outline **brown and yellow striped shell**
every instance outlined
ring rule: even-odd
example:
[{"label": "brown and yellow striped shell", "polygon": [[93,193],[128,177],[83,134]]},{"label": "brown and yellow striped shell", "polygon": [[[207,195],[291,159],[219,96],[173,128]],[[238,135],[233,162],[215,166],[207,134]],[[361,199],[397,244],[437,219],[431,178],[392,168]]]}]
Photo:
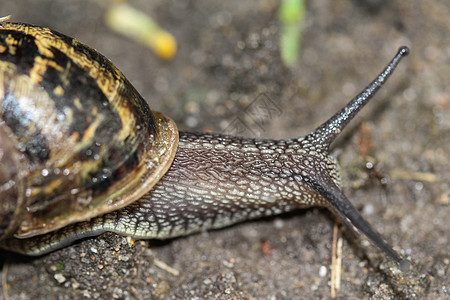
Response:
[{"label": "brown and yellow striped shell", "polygon": [[138,199],[153,187],[162,175],[168,170],[176,151],[178,139],[178,131],[173,121],[158,113],[152,112],[145,101],[122,74],[108,59],[76,40],[46,28],[5,22],[0,24],[0,239],[13,235],[24,238],[52,231],[71,223],[82,221],[122,207]]}]

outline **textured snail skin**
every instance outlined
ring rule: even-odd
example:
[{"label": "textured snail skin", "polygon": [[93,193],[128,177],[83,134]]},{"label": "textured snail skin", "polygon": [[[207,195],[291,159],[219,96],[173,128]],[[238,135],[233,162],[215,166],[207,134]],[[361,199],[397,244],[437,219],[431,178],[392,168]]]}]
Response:
[{"label": "textured snail skin", "polygon": [[[51,232],[24,239],[9,238],[0,242],[0,247],[29,255],[41,255],[69,244],[78,239],[110,231],[138,238],[150,238],[165,239],[203,230],[222,227],[230,224],[263,216],[268,216],[311,206],[329,207],[343,223],[365,235],[390,258],[406,268],[408,264],[382,239],[360,215],[339,188],[340,184],[339,168],[335,159],[328,154],[330,145],[349,122],[385,82],[400,61],[409,51],[403,46],[393,59],[374,81],[337,113],[311,133],[303,137],[284,140],[250,139],[211,134],[180,132],[175,157],[167,172],[155,175],[159,180],[153,188],[136,201],[120,209],[81,222],[73,223]],[[135,96],[135,91],[117,69],[93,50],[67,37],[49,31],[45,37],[59,36],[54,40],[64,46],[75,44],[80,52],[67,51],[66,55],[80,55],[94,61],[100,60],[102,68],[111,69],[117,80],[122,80],[119,86],[127,94],[127,87]],[[156,127],[165,118],[160,113],[155,113]],[[46,29],[24,25],[40,34]],[[12,134],[0,131],[0,141]],[[12,190],[8,196],[13,197],[17,191]],[[140,102],[140,96],[136,96],[134,101]],[[6,149],[14,148],[8,144]],[[144,119],[141,113],[138,118]]]},{"label": "textured snail skin", "polygon": [[334,158],[328,154],[329,146],[346,125],[368,101],[388,78],[402,57],[408,53],[408,48],[402,47],[392,61],[374,81],[340,111],[310,134],[297,139],[277,140],[260,140],[209,134],[180,132],[180,140],[176,155],[171,167],[151,191],[139,200],[119,210],[100,216],[89,221],[73,224],[53,233],[24,240],[19,244],[17,239],[6,240],[5,244],[17,251],[33,255],[39,255],[71,243],[75,240],[109,231],[132,236],[136,238],[152,238],[163,239],[187,234],[198,231],[221,227],[242,221],[264,216],[268,216],[311,206],[323,206],[333,211],[342,222],[363,233],[389,257],[405,268],[408,264],[388,245],[384,241],[359,214],[339,189],[340,181],[338,165]]}]

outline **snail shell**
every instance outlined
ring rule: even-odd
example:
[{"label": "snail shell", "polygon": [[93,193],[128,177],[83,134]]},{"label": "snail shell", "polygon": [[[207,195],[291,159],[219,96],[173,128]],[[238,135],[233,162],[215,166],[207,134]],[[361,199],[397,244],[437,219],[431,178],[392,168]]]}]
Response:
[{"label": "snail shell", "polygon": [[106,58],[94,50],[73,39],[45,28],[24,24],[2,23],[0,29],[0,192],[1,205],[0,240],[14,233],[16,237],[24,238],[49,232],[75,222],[79,222],[124,206],[138,199],[152,188],[169,167],[175,154],[178,140],[178,131],[173,121],[159,113],[152,113],[145,101],[116,67]]}]

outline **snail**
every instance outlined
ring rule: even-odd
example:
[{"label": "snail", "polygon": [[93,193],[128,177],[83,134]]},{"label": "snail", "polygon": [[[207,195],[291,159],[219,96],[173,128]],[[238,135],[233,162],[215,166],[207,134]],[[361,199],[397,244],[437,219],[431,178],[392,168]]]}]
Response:
[{"label": "snail", "polygon": [[328,153],[330,145],[344,128],[385,82],[408,51],[408,47],[401,47],[385,69],[359,94],[342,109],[312,132],[303,137],[279,140],[244,138],[218,134],[179,132],[174,122],[163,114],[153,111],[120,71],[106,58],[81,42],[49,29],[32,25],[2,22],[0,31],[0,247],[29,255],[41,255],[72,243],[78,239],[110,231],[136,238],[166,239],[208,229],[218,228],[238,222],[313,206],[327,207],[352,230],[363,234],[387,257],[404,267],[409,265],[362,217],[341,191],[339,169],[336,159]]}]

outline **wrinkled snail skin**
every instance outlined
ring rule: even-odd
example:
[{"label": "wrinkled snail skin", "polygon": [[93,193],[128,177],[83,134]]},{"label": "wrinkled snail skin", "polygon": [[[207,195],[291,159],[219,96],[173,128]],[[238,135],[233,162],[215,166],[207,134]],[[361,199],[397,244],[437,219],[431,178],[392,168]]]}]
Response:
[{"label": "wrinkled snail skin", "polygon": [[[164,171],[159,172],[155,179],[155,185],[135,201],[117,210],[89,217],[83,221],[71,222],[52,231],[21,239],[13,237],[1,241],[1,247],[30,255],[41,255],[69,244],[78,239],[110,231],[138,238],[148,238],[165,239],[203,230],[222,227],[230,224],[263,216],[268,216],[311,206],[328,207],[343,223],[365,235],[390,258],[405,267],[407,263],[384,241],[360,215],[340,190],[340,176],[337,161],[328,153],[330,145],[343,129],[384,83],[391,74],[403,56],[407,55],[409,49],[402,47],[393,59],[374,81],[337,113],[311,133],[303,137],[283,140],[251,139],[215,134],[179,132],[179,140],[173,160]],[[111,63],[96,58],[109,68],[115,68]],[[166,135],[172,138],[170,145],[176,144],[170,129]],[[161,121],[164,116],[155,113],[155,122]],[[63,36],[62,43],[74,42],[70,38]],[[79,43],[77,51],[88,51]],[[130,89],[134,91],[130,83],[124,80]]]}]

